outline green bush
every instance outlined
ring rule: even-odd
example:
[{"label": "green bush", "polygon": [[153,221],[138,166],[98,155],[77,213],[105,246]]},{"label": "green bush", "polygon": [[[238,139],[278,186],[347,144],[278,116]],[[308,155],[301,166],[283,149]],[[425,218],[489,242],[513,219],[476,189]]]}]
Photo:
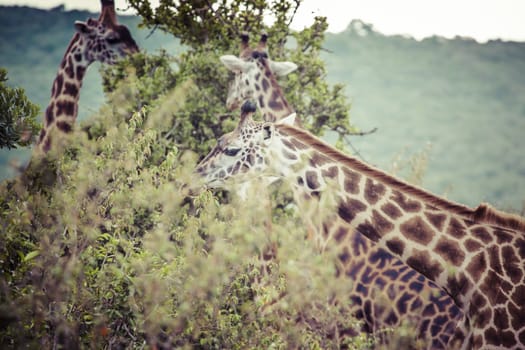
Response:
[{"label": "green bush", "polygon": [[[26,181],[33,178],[32,169],[23,177],[3,183],[0,192],[0,221],[2,236],[0,243],[0,343],[3,348],[229,348],[305,348],[316,349],[348,347],[357,349],[370,346],[372,340],[365,335],[347,338],[346,331],[358,325],[349,313],[348,281],[340,282],[335,275],[335,253],[318,254],[312,241],[305,240],[306,233],[295,212],[284,205],[273,211],[269,202],[262,206],[260,198],[239,204],[234,194],[204,192],[191,196],[189,189],[198,185],[192,172],[199,157],[207,153],[217,137],[232,129],[236,123],[237,113],[228,114],[224,105],[229,74],[217,59],[224,50],[213,48],[219,37],[193,46],[199,28],[189,21],[188,50],[174,58],[164,52],[153,54],[139,54],[104,70],[104,84],[109,100],[92,119],[83,123],[67,140],[64,152],[51,151],[48,164],[57,178],[52,182]],[[323,80],[323,65],[317,56],[327,24],[321,19],[303,33],[292,33],[298,44],[296,48],[285,48],[286,35],[281,33],[294,7],[283,1],[271,5],[281,13],[273,27],[274,57],[291,57],[306,66],[284,84],[291,100],[305,116],[306,126],[322,133],[318,115],[328,127],[348,128],[347,109],[338,89],[330,89]],[[222,46],[237,47],[237,37],[222,38]],[[341,111],[333,117],[322,116],[337,110]],[[292,92],[303,84],[302,94]],[[264,2],[253,2],[253,6],[264,7]]]},{"label": "green bush", "polygon": [[[352,325],[353,319],[343,312],[347,298],[344,284],[337,283],[333,264],[326,264],[336,256],[316,254],[312,242],[304,240],[305,233],[292,213],[281,213],[270,229],[264,223],[272,217],[259,202],[238,204],[233,197],[229,203],[219,203],[212,193],[206,191],[195,197],[187,196],[197,155],[191,151],[182,152],[164,137],[172,126],[166,122],[166,112],[177,114],[194,89],[192,82],[183,83],[156,102],[157,106],[130,113],[127,106],[135,104],[136,78],[132,77],[115,91],[95,119],[84,124],[82,129],[97,132],[80,133],[71,138],[68,150],[57,159],[58,181],[48,189],[29,189],[19,180],[3,183],[0,206],[3,237],[0,252],[2,274],[1,297],[3,309],[0,332],[1,343],[5,348],[34,347],[110,347],[141,348],[146,344],[159,347],[236,348],[288,348],[293,347],[336,348],[340,345],[339,330]],[[270,248],[274,259],[264,259]]]},{"label": "green bush", "polygon": [[38,134],[40,127],[36,120],[39,110],[38,106],[28,100],[23,89],[19,88],[11,88],[6,85],[7,77],[7,72],[4,68],[0,68],[0,148],[6,148],[10,149],[19,146],[27,146],[31,144],[34,135]]}]

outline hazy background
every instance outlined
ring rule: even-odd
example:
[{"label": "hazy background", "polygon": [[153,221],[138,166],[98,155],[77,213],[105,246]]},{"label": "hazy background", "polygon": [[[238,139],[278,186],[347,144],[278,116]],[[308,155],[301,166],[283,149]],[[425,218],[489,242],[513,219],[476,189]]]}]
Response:
[{"label": "hazy background", "polygon": [[[422,39],[425,35],[398,30],[411,35],[384,35],[381,28],[387,28],[386,24],[376,27],[361,21],[350,22],[354,12],[339,9],[338,14],[346,12],[349,18],[341,32],[328,34],[323,55],[330,83],[346,83],[346,92],[352,103],[351,116],[353,124],[365,131],[373,127],[379,128],[375,134],[351,138],[352,145],[363,159],[386,170],[392,170],[395,164],[405,164],[413,154],[424,151],[429,160],[422,186],[436,193],[472,206],[484,200],[504,209],[522,210],[525,194],[525,43],[487,39],[501,37],[507,39],[524,40],[522,25],[509,17],[507,25],[519,29],[509,34],[478,34],[477,40],[446,34]],[[0,65],[8,69],[9,84],[26,88],[27,95],[44,110],[49,100],[51,85],[65,49],[73,33],[73,21],[99,16],[82,11],[42,10],[17,7],[0,7]],[[98,67],[95,63],[86,75],[80,101],[79,118],[86,118],[95,112],[104,101]],[[149,32],[136,29],[140,19],[135,17],[121,17],[121,21],[129,26],[141,47],[151,52],[161,47],[175,55],[179,49],[173,38],[158,32],[146,39]],[[427,20],[424,14],[417,18],[429,26],[437,21],[447,28],[447,17],[451,23],[463,22],[463,27],[477,27],[476,12],[484,13],[487,2],[481,1],[479,5],[471,7],[471,16],[450,11],[450,17],[437,10],[434,21]],[[7,164],[8,159],[27,159],[28,151],[2,151],[0,155],[0,177],[13,176]],[[305,5],[313,3],[313,7],[304,9],[305,25],[308,19],[322,13],[318,4],[306,1]],[[486,14],[485,28],[508,28],[500,19],[493,24]],[[385,17],[391,6],[386,4],[375,11]],[[391,22],[404,22],[396,14],[390,12]],[[430,4],[426,10],[431,16],[433,8]],[[499,12],[494,10],[493,20],[498,19]],[[424,10],[419,3],[413,6],[420,11]],[[501,1],[502,8],[510,1]],[[99,1],[90,1],[98,7]],[[400,1],[404,6],[410,1]],[[470,35],[459,30],[460,35]]]},{"label": "hazy background", "polygon": [[[482,42],[492,39],[498,39],[520,41],[525,41],[525,26],[523,18],[525,11],[525,1],[517,0],[395,0],[302,0],[301,5],[294,18],[291,27],[296,30],[301,30],[306,26],[311,25],[315,16],[326,16],[329,26],[327,31],[335,33],[343,31],[352,20],[358,19],[368,23],[372,23],[379,32],[388,35],[409,35],[417,39],[437,35],[449,38],[457,36],[467,36]],[[78,9],[98,13],[100,4],[98,0],[0,0],[0,5],[25,5],[37,8],[48,9],[64,4],[66,10]],[[117,13],[121,14],[136,15],[128,6],[126,0],[115,0]],[[153,7],[158,6],[159,0],[148,0]]]}]

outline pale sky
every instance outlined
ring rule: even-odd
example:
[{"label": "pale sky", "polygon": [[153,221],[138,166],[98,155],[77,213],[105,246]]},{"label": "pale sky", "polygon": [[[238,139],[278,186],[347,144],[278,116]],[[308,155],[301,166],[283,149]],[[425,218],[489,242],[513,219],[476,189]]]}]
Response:
[{"label": "pale sky", "polygon": [[[525,0],[304,0],[291,27],[295,29],[301,29],[313,22],[314,16],[318,15],[327,16],[330,32],[339,32],[345,29],[348,23],[353,19],[360,19],[373,25],[376,30],[387,35],[396,34],[409,35],[417,39],[435,35],[451,38],[457,35],[471,37],[481,42],[498,38],[506,40],[525,41]],[[99,1],[95,0],[0,0],[0,5],[24,5],[41,8],[49,8],[65,3],[67,9],[85,9],[96,13],[99,9]],[[127,7],[125,0],[116,0],[116,7],[122,9]],[[158,0],[151,0],[154,5]]]}]

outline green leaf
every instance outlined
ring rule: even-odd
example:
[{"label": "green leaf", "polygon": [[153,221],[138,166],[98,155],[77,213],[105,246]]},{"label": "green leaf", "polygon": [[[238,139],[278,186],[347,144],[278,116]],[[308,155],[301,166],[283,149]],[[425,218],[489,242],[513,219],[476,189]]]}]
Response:
[{"label": "green leaf", "polygon": [[40,251],[36,250],[34,251],[32,251],[27,254],[26,255],[23,260],[25,262],[29,261],[40,255]]}]

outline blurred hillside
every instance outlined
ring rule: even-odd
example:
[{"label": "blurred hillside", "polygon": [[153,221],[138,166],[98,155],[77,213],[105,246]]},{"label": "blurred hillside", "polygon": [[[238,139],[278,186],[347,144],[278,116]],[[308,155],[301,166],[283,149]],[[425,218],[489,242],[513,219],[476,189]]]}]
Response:
[{"label": "blurred hillside", "polygon": [[[423,177],[423,187],[436,193],[472,206],[484,200],[504,209],[521,210],[525,195],[525,164],[523,153],[525,146],[525,43],[492,41],[482,45],[468,38],[445,39],[436,37],[421,41],[399,36],[385,36],[377,32],[369,25],[355,20],[343,33],[327,35],[324,54],[330,82],[347,84],[347,95],[352,101],[352,123],[364,131],[377,126],[378,131],[368,136],[352,138],[351,144],[366,161],[390,171],[405,167],[414,153],[425,151],[428,166]],[[46,11],[22,7],[0,7],[0,65],[8,69],[9,84],[24,87],[29,98],[44,110],[48,102],[52,82],[65,49],[73,33],[73,21],[98,16],[84,11],[63,12],[62,8]],[[136,28],[141,20],[135,17],[120,17],[120,21],[130,28],[140,47],[151,52],[163,47],[169,54],[175,54],[181,50],[173,38],[157,31],[150,35],[150,31]],[[79,118],[86,118],[95,113],[104,100],[98,67],[95,63],[86,76],[80,100]],[[28,151],[3,151],[0,155],[0,178],[12,176],[7,159],[27,159]]]},{"label": "blurred hillside", "polygon": [[353,100],[351,114],[353,123],[365,131],[378,126],[378,132],[363,138],[356,137],[351,142],[366,161],[391,171],[396,160],[428,149],[428,166],[423,178],[423,186],[433,192],[470,205],[476,205],[481,201],[486,201],[503,208],[521,210],[525,196],[525,159],[522,154],[525,146],[525,43],[496,41],[481,44],[471,39],[457,37],[452,40],[434,37],[420,41],[400,36],[384,36],[374,31],[371,26],[355,20],[340,34],[327,36],[325,47],[331,51],[324,56],[331,81],[341,81],[347,84],[347,95]]}]

